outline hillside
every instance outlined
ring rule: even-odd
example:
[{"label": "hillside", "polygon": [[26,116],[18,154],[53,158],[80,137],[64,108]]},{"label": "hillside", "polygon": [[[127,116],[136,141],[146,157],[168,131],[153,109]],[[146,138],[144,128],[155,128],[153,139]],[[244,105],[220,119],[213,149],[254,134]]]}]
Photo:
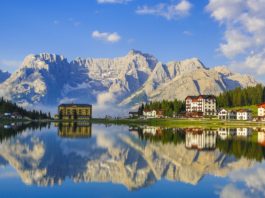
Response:
[{"label": "hillside", "polygon": [[45,113],[41,111],[37,111],[33,110],[32,111],[28,110],[25,109],[16,105],[16,104],[2,98],[0,100],[0,119],[5,119],[5,117],[1,117],[6,113],[17,113],[23,117],[24,118],[29,118],[34,120],[37,119],[46,119],[51,118],[51,117],[49,113]]}]

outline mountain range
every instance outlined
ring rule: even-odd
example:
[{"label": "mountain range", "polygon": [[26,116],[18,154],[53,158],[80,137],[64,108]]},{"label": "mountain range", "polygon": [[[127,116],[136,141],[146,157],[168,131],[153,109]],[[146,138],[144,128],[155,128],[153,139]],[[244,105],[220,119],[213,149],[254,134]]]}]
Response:
[{"label": "mountain range", "polygon": [[171,100],[176,98],[182,101],[187,95],[208,94],[212,94],[216,95],[224,91],[233,89],[237,87],[255,86],[257,82],[252,76],[234,73],[224,66],[208,68],[197,58],[193,58],[180,61],[174,61],[167,63],[159,62],[154,56],[135,50],[131,50],[126,56],[111,59],[97,58],[77,58],[69,62],[65,57],[59,55],[44,53],[36,55],[33,54],[26,56],[20,68],[9,76],[3,77],[0,71],[0,94],[5,97],[21,105],[49,105],[53,106],[63,102],[71,102],[90,103],[95,104],[100,102],[113,104],[123,106],[134,106],[142,102],[166,99]]}]

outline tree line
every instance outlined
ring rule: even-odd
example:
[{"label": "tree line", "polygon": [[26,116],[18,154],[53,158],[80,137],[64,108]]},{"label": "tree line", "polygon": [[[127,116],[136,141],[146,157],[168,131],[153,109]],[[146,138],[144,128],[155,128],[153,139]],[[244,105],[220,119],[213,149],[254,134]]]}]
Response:
[{"label": "tree line", "polygon": [[256,105],[264,102],[265,100],[265,87],[261,84],[259,84],[253,87],[241,88],[237,88],[233,90],[222,93],[218,96],[217,97],[217,106],[220,107],[232,107],[243,106]]},{"label": "tree line", "polygon": [[180,113],[181,112],[185,111],[185,101],[181,101],[176,99],[173,101],[164,100],[162,101],[152,101],[148,103],[144,104],[143,104],[139,107],[138,112],[141,115],[143,115],[143,111],[146,110],[163,110],[165,116],[167,116],[171,117]]},{"label": "tree line", "polygon": [[2,97],[0,100],[0,114],[9,113],[15,113],[15,112],[19,114],[23,117],[28,117],[28,118],[36,120],[37,119],[50,119],[52,114],[43,112],[40,110],[41,111],[33,110],[27,110],[19,106],[15,103],[10,102],[12,101],[6,100]]}]

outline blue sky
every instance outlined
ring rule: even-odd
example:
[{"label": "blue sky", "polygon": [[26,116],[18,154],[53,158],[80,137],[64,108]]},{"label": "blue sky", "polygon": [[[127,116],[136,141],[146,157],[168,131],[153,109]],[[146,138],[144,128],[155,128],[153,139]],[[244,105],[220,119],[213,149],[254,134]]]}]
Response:
[{"label": "blue sky", "polygon": [[[231,25],[235,18],[246,13],[251,14],[252,8],[248,10],[241,4],[235,4],[227,0],[208,0],[86,0],[55,1],[51,0],[1,0],[0,5],[0,68],[11,71],[15,70],[27,54],[45,52],[61,54],[70,60],[78,56],[83,57],[114,57],[126,55],[130,49],[137,49],[152,54],[164,62],[194,57],[200,58],[207,67],[226,64],[234,70],[250,71],[248,65],[240,66],[247,63],[250,54],[257,55],[261,48],[255,44],[248,44],[246,40],[251,40],[240,35],[237,39],[237,32],[233,34],[232,30],[240,29]],[[255,66],[254,75],[261,75],[257,72],[264,67]],[[264,4],[264,0],[253,0]],[[263,53],[259,61],[263,64]],[[237,2],[246,2],[251,0],[239,0]],[[242,35],[248,32],[241,31]],[[253,71],[254,66],[250,70]]]}]

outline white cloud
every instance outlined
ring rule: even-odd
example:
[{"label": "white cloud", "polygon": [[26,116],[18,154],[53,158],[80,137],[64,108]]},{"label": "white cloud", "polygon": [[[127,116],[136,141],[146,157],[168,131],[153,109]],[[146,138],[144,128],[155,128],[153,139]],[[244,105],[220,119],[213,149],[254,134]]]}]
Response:
[{"label": "white cloud", "polygon": [[137,14],[144,15],[154,15],[163,17],[167,19],[167,20],[178,19],[185,16],[189,15],[192,7],[192,4],[187,0],[181,0],[181,1],[175,4],[173,3],[170,4],[162,3],[152,6],[146,6],[148,5],[138,7],[136,11]]},{"label": "white cloud", "polygon": [[57,25],[61,22],[58,20],[54,20],[53,23],[55,25]]},{"label": "white cloud", "polygon": [[[242,169],[232,172],[229,176],[229,177],[231,181],[234,185],[231,184],[222,189],[221,196],[222,197],[264,197],[265,195],[265,168],[263,163],[262,163],[250,168],[246,169]],[[236,185],[241,183],[242,188],[238,189],[234,186]]]},{"label": "white cloud", "polygon": [[245,194],[244,190],[236,188],[235,186],[230,184],[230,185],[225,186],[220,194],[220,198],[231,198],[229,197],[238,198],[247,198],[249,197]]},{"label": "white cloud", "polygon": [[94,117],[100,117],[111,116],[115,117],[116,116],[127,116],[129,110],[125,108],[119,107],[118,108],[115,104],[117,103],[116,97],[114,94],[107,92],[103,93],[98,94],[97,99],[97,103],[93,105],[93,113]]},{"label": "white cloud", "polygon": [[225,28],[223,40],[219,47],[219,51],[226,57],[230,59],[234,66],[238,66],[237,70],[246,71],[251,71],[248,69],[252,68],[251,73],[256,75],[265,74],[265,34],[264,36],[265,28],[265,11],[264,13],[265,5],[265,0],[219,0],[209,0],[209,4],[207,5],[206,9],[217,22]]},{"label": "white cloud", "polygon": [[97,0],[98,3],[103,4],[107,3],[112,4],[122,4],[130,2],[132,0]]},{"label": "white cloud", "polygon": [[92,36],[93,38],[102,40],[107,42],[114,43],[120,41],[121,37],[118,33],[114,32],[112,33],[106,32],[102,32],[95,30],[97,31],[93,31],[92,34]]},{"label": "white cloud", "polygon": [[68,19],[68,20],[73,26],[77,27],[81,25],[81,22],[71,17],[71,18]]},{"label": "white cloud", "polygon": [[187,36],[192,36],[193,34],[193,33],[187,30],[183,31],[183,34]]}]

